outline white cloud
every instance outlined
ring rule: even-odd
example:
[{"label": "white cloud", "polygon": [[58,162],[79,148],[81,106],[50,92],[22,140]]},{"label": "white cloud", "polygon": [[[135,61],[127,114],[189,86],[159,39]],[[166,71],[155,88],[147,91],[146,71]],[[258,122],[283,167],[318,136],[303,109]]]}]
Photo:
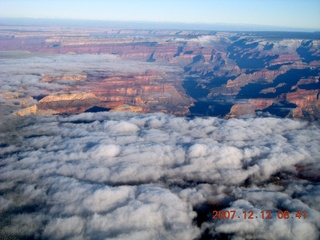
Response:
[{"label": "white cloud", "polygon": [[[169,239],[194,239],[207,232],[213,239],[227,233],[235,239],[259,238],[264,239],[292,239],[302,237],[306,239],[318,239],[320,230],[319,187],[316,179],[320,158],[320,128],[315,124],[283,119],[267,118],[226,120],[214,118],[202,118],[188,119],[161,114],[105,113],[87,113],[66,117],[58,116],[17,118],[13,117],[8,121],[1,121],[0,204],[0,213],[3,220],[0,224],[0,236],[84,239],[100,238],[119,239]],[[213,209],[245,210],[271,210],[274,218],[270,220],[255,219],[211,220]],[[293,213],[306,210],[307,219],[276,219],[277,211],[285,209]],[[297,172],[296,165],[302,169]]]},{"label": "white cloud", "polygon": [[84,226],[84,222],[82,218],[75,216],[67,218],[58,218],[51,220],[50,221],[45,227],[43,235],[48,238],[53,239],[60,239],[64,238],[73,239],[83,239],[85,238],[81,236],[83,231]]}]

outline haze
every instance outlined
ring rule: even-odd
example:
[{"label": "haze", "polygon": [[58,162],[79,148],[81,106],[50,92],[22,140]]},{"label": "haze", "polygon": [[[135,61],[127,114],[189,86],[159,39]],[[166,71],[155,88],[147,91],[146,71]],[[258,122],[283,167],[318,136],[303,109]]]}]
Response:
[{"label": "haze", "polygon": [[247,0],[243,1],[231,0],[222,1],[214,0],[201,0],[197,1],[187,0],[183,1],[175,0],[159,0],[151,1],[139,0],[101,1],[97,0],[89,1],[64,1],[60,0],[54,1],[44,1],[32,0],[28,1],[16,0],[2,0],[0,3],[0,16],[3,18],[46,18],[96,20],[121,21],[134,21],[161,22],[218,24],[218,23],[242,25],[243,24],[269,26],[289,28],[299,28],[313,30],[320,30],[320,1],[316,0],[308,0],[302,1],[296,0],[284,1],[268,0]]}]

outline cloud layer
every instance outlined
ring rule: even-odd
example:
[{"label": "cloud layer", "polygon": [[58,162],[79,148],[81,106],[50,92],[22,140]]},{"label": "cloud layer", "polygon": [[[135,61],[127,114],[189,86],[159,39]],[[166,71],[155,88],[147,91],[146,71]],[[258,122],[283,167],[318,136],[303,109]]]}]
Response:
[{"label": "cloud layer", "polygon": [[[208,235],[217,240],[227,235],[232,239],[317,239],[320,235],[320,194],[318,170],[320,166],[320,129],[318,125],[286,119],[267,118],[222,120],[217,118],[197,118],[191,119],[175,117],[159,113],[143,115],[124,113],[87,113],[66,117],[56,116],[1,119],[0,178],[0,237],[8,236],[59,239],[193,239]],[[212,220],[212,210],[236,210],[240,213],[244,210],[252,210],[256,213],[266,210],[272,210],[272,219],[234,219]],[[306,211],[307,219],[277,219],[278,210],[289,210],[294,217],[297,211]]]},{"label": "cloud layer", "polygon": [[[50,93],[68,89],[73,84],[79,84],[68,81],[53,82],[49,83],[40,81],[41,78],[46,75],[51,76],[73,75],[86,73],[87,74],[99,72],[103,72],[111,76],[118,74],[130,72],[131,73],[137,73],[147,71],[153,71],[176,72],[178,69],[168,66],[162,66],[158,64],[139,61],[122,60],[122,59],[113,55],[98,55],[84,54],[80,57],[77,55],[64,55],[38,54],[19,51],[15,52],[0,52],[0,77],[1,83],[0,88],[0,92],[18,92],[22,95],[29,96],[45,95]],[[0,101],[2,100],[0,94]]]}]

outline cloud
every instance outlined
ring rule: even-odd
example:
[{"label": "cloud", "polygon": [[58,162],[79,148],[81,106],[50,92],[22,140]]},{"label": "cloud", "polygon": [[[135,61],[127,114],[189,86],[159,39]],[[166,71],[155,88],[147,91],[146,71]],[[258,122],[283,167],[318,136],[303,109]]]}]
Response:
[{"label": "cloud", "polygon": [[122,75],[126,76],[130,73],[134,74],[148,71],[152,71],[170,73],[182,70],[171,66],[162,66],[156,63],[150,63],[141,61],[125,60],[113,55],[101,55],[83,54],[80,59],[78,55],[67,55],[41,54],[22,52],[16,52],[0,52],[1,69],[0,70],[0,102],[10,102],[7,100],[2,99],[1,93],[18,93],[19,97],[31,97],[45,95],[62,91],[67,92],[79,90],[84,85],[84,81],[70,81],[64,80],[49,82],[44,82],[40,80],[45,76],[56,77],[60,77],[64,75],[68,76],[83,75],[95,76],[97,73],[101,75],[101,69],[103,69],[103,73],[109,77]]},{"label": "cloud", "polygon": [[67,218],[57,218],[50,221],[45,227],[43,235],[48,238],[54,239],[71,238],[74,236],[81,236],[84,227],[84,222],[82,218],[75,216]]},{"label": "cloud", "polygon": [[[319,187],[317,175],[320,161],[320,127],[316,124],[277,118],[236,119],[200,118],[189,119],[162,114],[106,113],[85,113],[66,117],[56,116],[18,118],[14,116],[1,118],[0,163],[0,214],[2,218],[0,225],[0,237],[5,238],[11,237],[87,239],[97,238],[122,239],[193,239],[208,235],[213,239],[227,235],[236,239],[299,239],[318,239],[320,230]],[[263,210],[271,210],[273,219],[212,219],[212,210],[235,210],[239,213],[251,210],[258,214]],[[287,210],[293,215],[291,219],[278,219],[277,212]],[[306,211],[307,217],[299,219],[294,216],[299,211]]]}]

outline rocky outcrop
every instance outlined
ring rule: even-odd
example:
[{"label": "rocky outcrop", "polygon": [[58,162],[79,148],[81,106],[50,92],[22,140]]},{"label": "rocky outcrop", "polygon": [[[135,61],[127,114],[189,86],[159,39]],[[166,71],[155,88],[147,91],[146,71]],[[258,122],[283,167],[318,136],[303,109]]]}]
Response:
[{"label": "rocky outcrop", "polygon": [[251,99],[246,103],[241,103],[233,105],[231,109],[229,114],[226,115],[226,118],[232,118],[236,117],[249,116],[251,117],[256,116],[255,110],[256,111],[265,109],[270,106],[275,102],[277,102],[273,99]]},{"label": "rocky outcrop", "polygon": [[295,118],[306,119],[311,121],[320,119],[320,107],[319,90],[306,90],[298,89],[297,91],[290,93],[289,92],[286,96],[287,101],[293,103],[297,105],[297,108],[293,109],[290,114],[291,117]]},{"label": "rocky outcrop", "polygon": [[275,93],[277,92],[277,88],[283,87],[285,84],[286,83],[281,83],[277,85],[278,86],[263,89],[259,92],[262,94]]},{"label": "rocky outcrop", "polygon": [[14,113],[15,115],[22,116],[30,115],[35,114],[38,112],[38,108],[37,105],[33,105],[33,106],[19,110]]},{"label": "rocky outcrop", "polygon": [[100,100],[92,93],[86,93],[78,92],[76,93],[69,93],[71,94],[65,93],[59,94],[49,95],[40,100],[37,106],[38,112],[47,113],[79,113],[83,112],[87,109],[98,104]]},{"label": "rocky outcrop", "polygon": [[55,102],[66,101],[83,100],[92,99],[96,99],[96,96],[92,93],[83,93],[80,92],[76,93],[66,93],[51,95],[49,95],[40,100],[39,103],[43,103],[42,104]]},{"label": "rocky outcrop", "polygon": [[124,105],[120,105],[110,110],[110,112],[120,112],[118,111],[125,112],[132,112],[143,113],[145,112],[143,108],[138,106],[134,106],[126,104],[122,104]]},{"label": "rocky outcrop", "polygon": [[60,80],[73,81],[83,81],[87,80],[87,75],[85,74],[80,74],[70,75],[64,74],[66,75],[54,76],[45,76],[40,79],[40,81],[45,82],[62,81]]}]

